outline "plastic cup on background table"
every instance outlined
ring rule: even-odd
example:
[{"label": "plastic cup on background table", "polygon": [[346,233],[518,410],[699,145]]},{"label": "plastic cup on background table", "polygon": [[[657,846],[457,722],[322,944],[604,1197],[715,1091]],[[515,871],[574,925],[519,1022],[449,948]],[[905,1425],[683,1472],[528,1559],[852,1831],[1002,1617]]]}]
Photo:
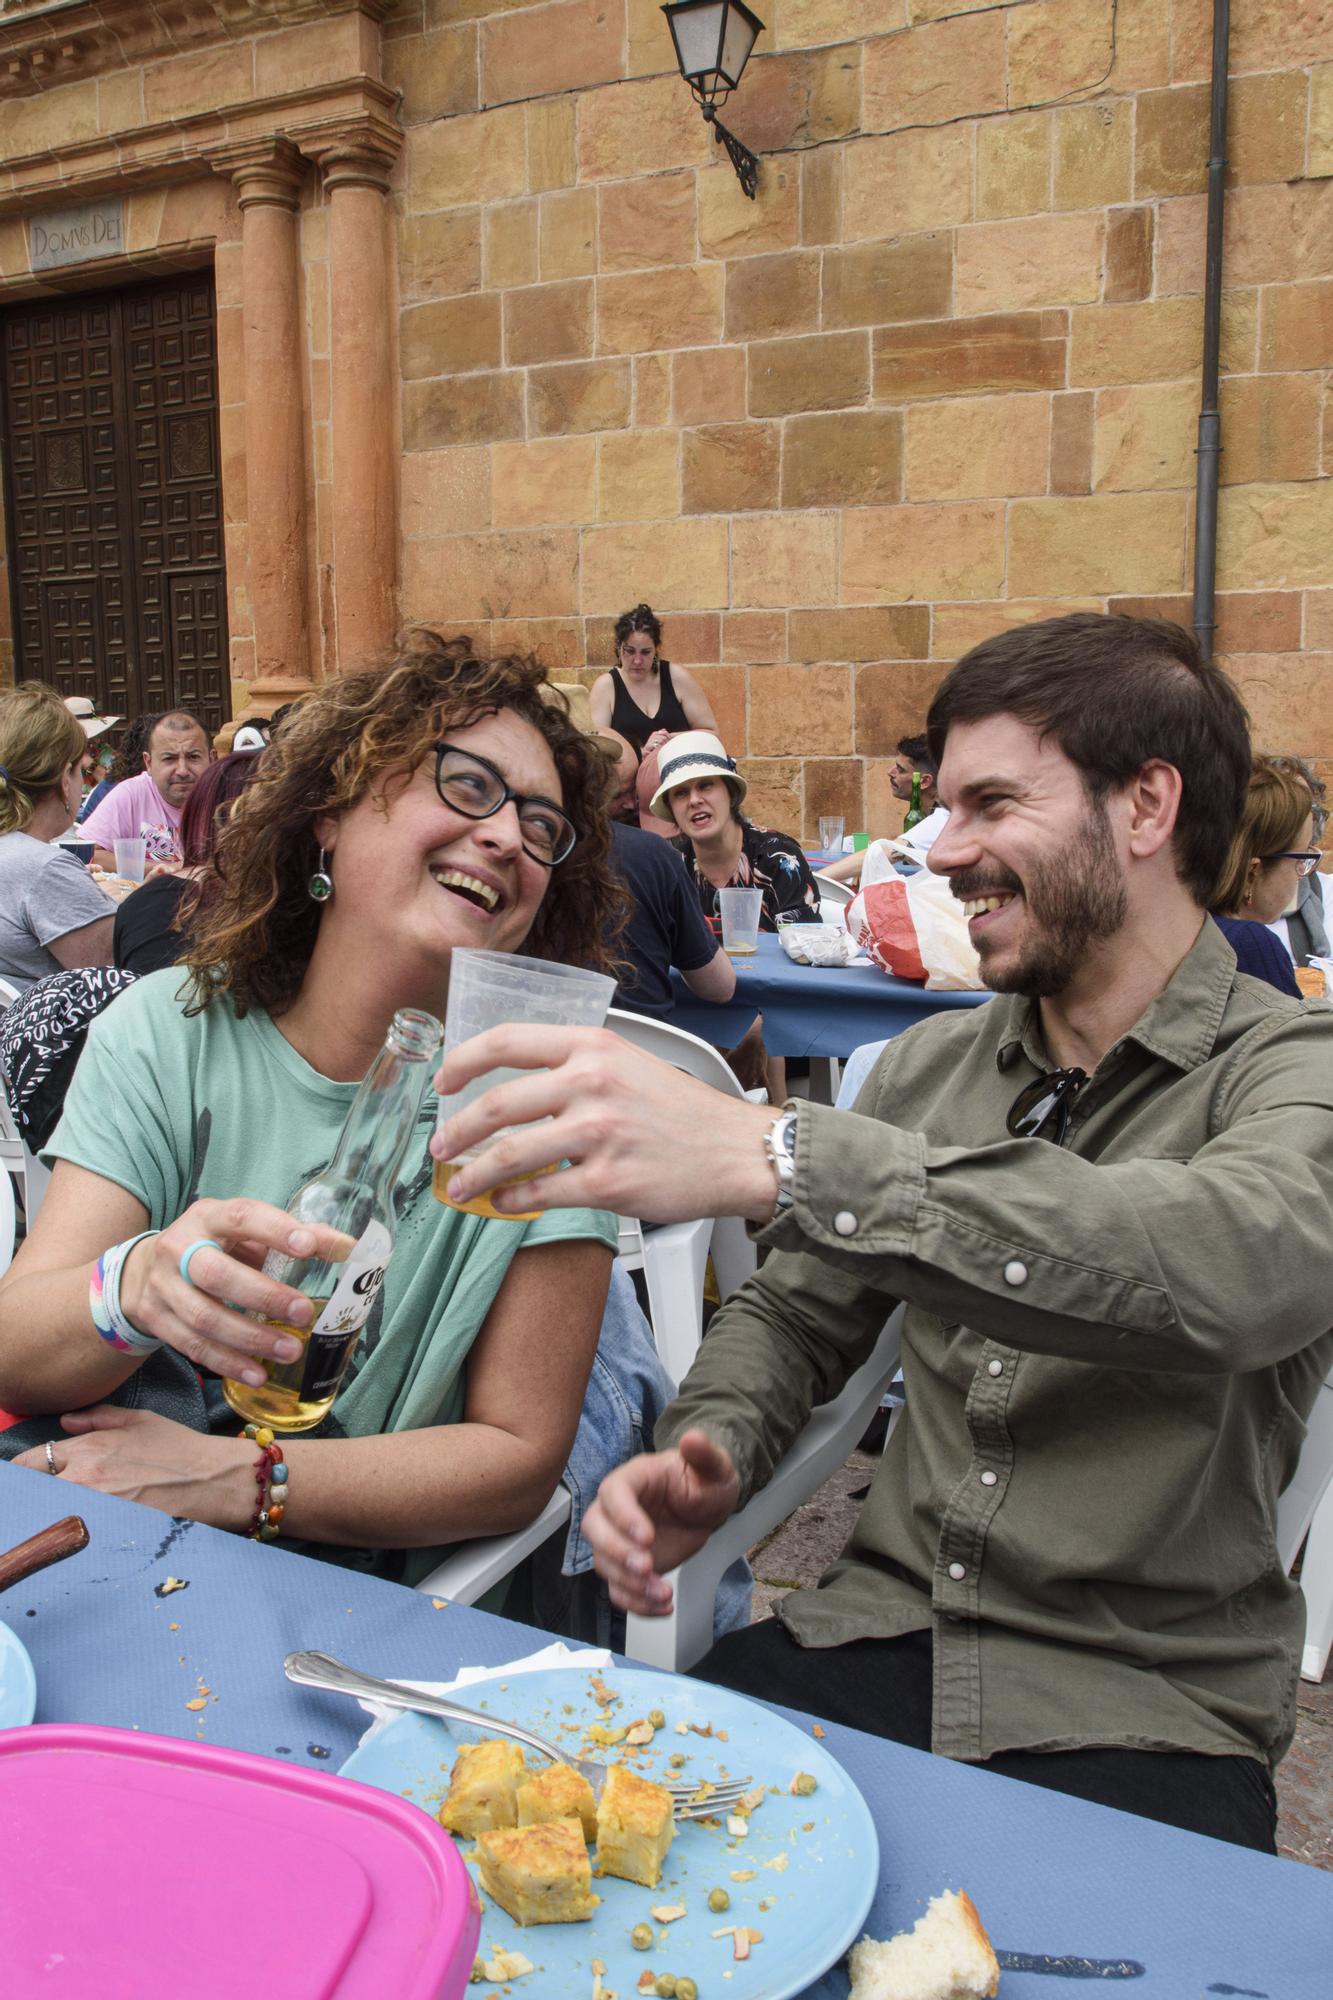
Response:
[{"label": "plastic cup on background table", "polygon": [[757,951],[757,941],[762,913],[762,889],[729,887],[718,890],[724,952],[733,957],[754,955]]},{"label": "plastic cup on background table", "polygon": [[[463,948],[452,953],[446,1010],[443,1054],[495,1026],[512,1023],[586,1027],[602,1027],[615,990],[615,980],[587,970],[511,954]],[[494,1188],[459,1204],[450,1201],[444,1189],[469,1153],[453,1160],[434,1163],[433,1192],[443,1204],[486,1218],[518,1221],[534,1219],[539,1210],[516,1216],[499,1216],[490,1199]],[[498,1068],[481,1075],[456,1093],[439,1095],[438,1124],[442,1124],[492,1086],[532,1073],[522,1069]]]},{"label": "plastic cup on background table", "polygon": [[133,882],[142,883],[145,877],[146,863],[146,837],[140,836],[115,839],[113,845],[116,874]]},{"label": "plastic cup on background table", "polygon": [[851,837],[853,852],[864,852],[868,848],[870,836],[868,832],[854,832]]},{"label": "plastic cup on background table", "polygon": [[835,859],[841,855],[845,828],[845,820],[843,816],[821,816],[818,820],[820,852]]}]

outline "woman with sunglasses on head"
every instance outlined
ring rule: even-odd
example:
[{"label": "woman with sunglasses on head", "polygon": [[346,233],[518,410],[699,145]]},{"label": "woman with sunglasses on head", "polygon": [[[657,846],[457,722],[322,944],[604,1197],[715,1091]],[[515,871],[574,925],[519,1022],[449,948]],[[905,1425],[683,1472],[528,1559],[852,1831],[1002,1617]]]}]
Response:
[{"label": "woman with sunglasses on head", "polygon": [[1307,782],[1284,762],[1259,755],[1254,760],[1243,812],[1212,907],[1212,916],[1233,948],[1241,971],[1267,981],[1281,992],[1300,998],[1290,956],[1267,926],[1279,918],[1295,898],[1300,880],[1314,869],[1320,857],[1313,843],[1313,798]]},{"label": "woman with sunglasses on head", "polygon": [[[21,1463],[243,1534],[255,1525],[256,1446],[222,1402],[219,1377],[262,1387],[265,1362],[300,1355],[290,1328],[310,1325],[312,1303],[261,1270],[266,1254],[346,1258],[350,1245],[324,1225],[297,1226],[282,1204],[330,1159],[353,1098],[400,1008],[443,1017],[453,950],[478,947],[601,966],[618,899],[606,862],[603,761],[526,659],[477,660],[466,645],[424,634],[388,668],[326,682],[295,710],[231,812],[205,873],[184,963],[141,979],[94,1027],[50,1149],[57,1163],[41,1214],[0,1288],[0,1407],[29,1414]],[[445,1544],[522,1526],[549,1498],[569,1455],[602,1318],[617,1232],[609,1216],[579,1208],[555,1223],[487,1220],[442,1206],[430,1194],[429,1101],[420,1111],[394,1194],[398,1233],[382,1290],[327,1418],[284,1448],[282,1533],[321,1553],[411,1581],[434,1567]],[[92,1286],[115,1262],[130,1351],[98,1332]],[[153,1413],[172,1398],[184,1422]]]}]

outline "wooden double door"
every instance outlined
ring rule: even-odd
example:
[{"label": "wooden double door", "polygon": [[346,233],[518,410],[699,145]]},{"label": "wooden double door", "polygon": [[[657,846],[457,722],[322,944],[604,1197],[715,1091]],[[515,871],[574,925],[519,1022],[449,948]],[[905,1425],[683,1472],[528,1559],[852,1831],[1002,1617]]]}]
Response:
[{"label": "wooden double door", "polygon": [[165,282],[11,308],[0,317],[6,529],[18,677],[46,680],[62,695],[87,695],[101,711],[129,717],[181,706],[197,715],[211,734],[230,714],[223,527],[217,413],[216,317],[212,273],[194,273]]}]

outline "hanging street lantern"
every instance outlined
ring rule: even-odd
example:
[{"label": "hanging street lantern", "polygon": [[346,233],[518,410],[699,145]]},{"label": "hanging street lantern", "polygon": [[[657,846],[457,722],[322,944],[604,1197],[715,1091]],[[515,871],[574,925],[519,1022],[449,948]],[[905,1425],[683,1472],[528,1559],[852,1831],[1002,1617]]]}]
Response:
[{"label": "hanging street lantern", "polygon": [[737,87],[758,35],[765,25],[741,0],[676,0],[662,7],[671,32],[681,73],[701,107],[705,120],[713,125],[716,142],[724,145],[745,194],[752,200],[756,198],[759,160],[717,119],[717,108]]}]

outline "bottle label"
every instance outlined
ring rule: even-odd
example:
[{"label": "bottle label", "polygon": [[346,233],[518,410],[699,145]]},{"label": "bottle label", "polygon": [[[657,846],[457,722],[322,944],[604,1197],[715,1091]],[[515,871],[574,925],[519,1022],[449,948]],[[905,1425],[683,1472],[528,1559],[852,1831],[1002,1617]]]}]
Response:
[{"label": "bottle label", "polygon": [[306,1347],[300,1397],[303,1402],[317,1402],[336,1392],[346,1360],[369,1315],[383,1283],[393,1242],[387,1229],[380,1223],[371,1221],[344,1264],[337,1284],[312,1329]]}]

